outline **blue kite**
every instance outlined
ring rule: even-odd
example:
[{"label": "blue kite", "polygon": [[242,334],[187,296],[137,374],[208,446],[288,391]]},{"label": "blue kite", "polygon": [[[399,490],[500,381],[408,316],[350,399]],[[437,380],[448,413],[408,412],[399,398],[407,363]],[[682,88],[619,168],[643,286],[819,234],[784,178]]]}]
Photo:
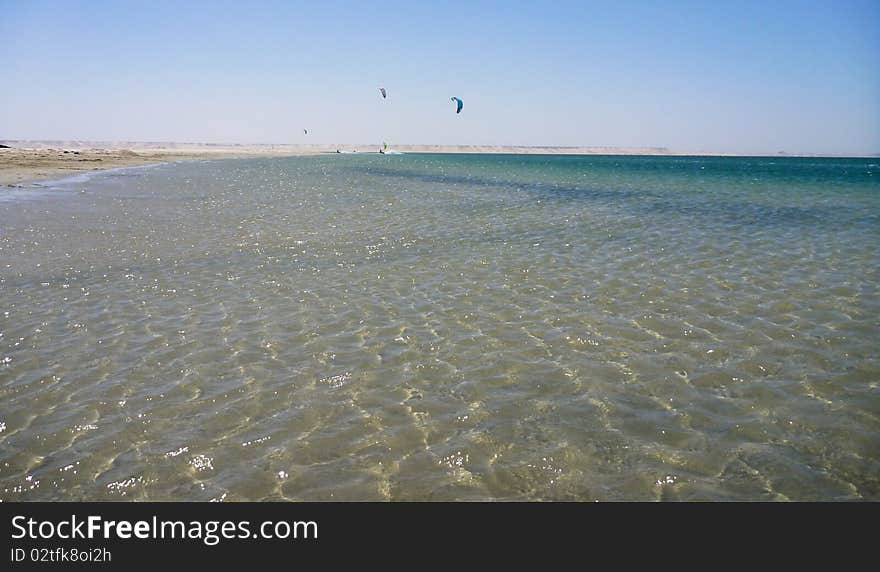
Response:
[{"label": "blue kite", "polygon": [[460,113],[463,107],[463,103],[461,99],[457,97],[452,97],[451,100],[456,102],[457,103],[456,110],[456,114]]}]

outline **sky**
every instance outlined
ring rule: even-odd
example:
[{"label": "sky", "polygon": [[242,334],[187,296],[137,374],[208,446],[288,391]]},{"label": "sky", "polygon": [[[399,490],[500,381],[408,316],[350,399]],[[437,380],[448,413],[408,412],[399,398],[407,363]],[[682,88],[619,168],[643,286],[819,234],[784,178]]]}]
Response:
[{"label": "sky", "polygon": [[[358,143],[663,147],[675,150],[756,153],[880,154],[880,0],[796,1],[690,1],[425,2],[365,1],[143,2],[0,0],[0,139],[171,141],[230,143]],[[464,100],[463,112],[456,116],[452,95]],[[385,86],[389,99],[382,100],[378,87]]]}]

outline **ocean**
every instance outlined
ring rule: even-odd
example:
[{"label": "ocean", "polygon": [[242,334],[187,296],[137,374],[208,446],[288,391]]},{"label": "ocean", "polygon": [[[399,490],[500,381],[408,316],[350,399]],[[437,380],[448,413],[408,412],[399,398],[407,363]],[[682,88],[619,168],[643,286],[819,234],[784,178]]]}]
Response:
[{"label": "ocean", "polygon": [[49,183],[44,189],[0,189],[0,500],[654,501],[880,500],[880,168],[879,159],[408,154],[395,156],[337,155],[192,161],[113,171]]}]

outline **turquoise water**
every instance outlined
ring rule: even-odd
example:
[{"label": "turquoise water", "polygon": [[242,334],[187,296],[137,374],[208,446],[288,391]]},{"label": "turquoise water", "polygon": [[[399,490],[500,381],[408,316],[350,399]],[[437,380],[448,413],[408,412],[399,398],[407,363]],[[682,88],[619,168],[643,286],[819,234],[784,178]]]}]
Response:
[{"label": "turquoise water", "polygon": [[202,161],[110,172],[29,191],[0,191],[0,500],[832,500],[880,498],[880,297],[877,289],[880,235],[879,159],[440,155],[332,156]]}]

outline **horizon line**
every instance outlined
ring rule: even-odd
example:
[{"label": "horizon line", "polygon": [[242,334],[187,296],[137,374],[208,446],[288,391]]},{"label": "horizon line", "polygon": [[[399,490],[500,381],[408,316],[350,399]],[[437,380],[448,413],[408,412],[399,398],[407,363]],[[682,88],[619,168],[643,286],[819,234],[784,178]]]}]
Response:
[{"label": "horizon line", "polygon": [[[570,154],[577,155],[687,156],[739,157],[868,158],[880,158],[880,152],[870,153],[810,153],[790,152],[782,150],[775,152],[731,152],[704,150],[697,151],[672,148],[661,146],[565,145],[466,144],[465,144],[407,143],[395,144],[395,148],[435,148],[439,151],[412,151],[467,154],[467,151],[443,150],[438,149],[478,149],[480,154],[518,154],[505,152],[505,150],[534,150],[551,149],[557,151],[580,151]],[[377,143],[249,143],[158,140],[45,139],[0,139],[0,144],[35,144],[46,145],[55,144],[62,147],[66,145],[86,149],[102,149],[88,145],[105,144],[118,149],[124,149],[123,145],[141,145],[155,148],[165,146],[171,148],[184,145],[200,147],[218,148],[229,147],[237,148],[256,147],[326,148],[330,149],[346,147],[374,147]]]}]

